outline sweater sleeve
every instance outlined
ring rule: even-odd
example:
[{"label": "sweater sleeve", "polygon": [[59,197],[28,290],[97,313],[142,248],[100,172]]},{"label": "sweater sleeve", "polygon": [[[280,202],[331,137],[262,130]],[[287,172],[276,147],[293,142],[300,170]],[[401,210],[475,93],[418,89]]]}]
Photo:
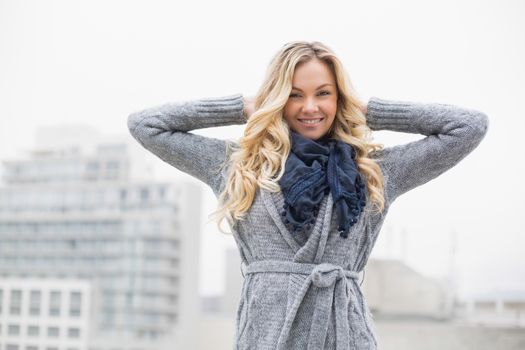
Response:
[{"label": "sweater sleeve", "polygon": [[486,134],[489,123],[487,115],[476,110],[446,104],[430,103],[418,103],[399,101],[392,101],[373,97],[368,101],[367,124],[372,130],[387,130],[426,135],[422,139],[404,144],[386,148],[378,153],[383,170],[386,174],[385,196],[387,202],[391,203],[400,195],[433,179],[454,166],[476,148]]},{"label": "sweater sleeve", "polygon": [[243,111],[243,95],[239,93],[233,95],[170,103],[150,108],[130,114],[127,123],[130,133],[141,145],[164,161],[178,169],[202,181],[211,187],[216,196],[220,193],[223,180],[220,172],[226,159],[226,141],[190,133],[189,130],[246,123]]}]

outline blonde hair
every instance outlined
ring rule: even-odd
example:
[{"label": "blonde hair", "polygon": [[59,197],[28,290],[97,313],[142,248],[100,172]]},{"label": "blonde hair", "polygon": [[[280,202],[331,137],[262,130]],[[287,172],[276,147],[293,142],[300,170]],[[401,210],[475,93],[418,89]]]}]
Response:
[{"label": "blonde hair", "polygon": [[330,130],[331,136],[352,145],[356,151],[356,164],[367,185],[368,197],[377,210],[384,211],[384,200],[383,175],[379,166],[374,160],[368,157],[370,153],[383,149],[383,144],[371,143],[371,130],[366,124],[366,119],[361,109],[363,105],[357,97],[349,78],[341,63],[330,48],[319,42],[294,41],[285,44],[275,55],[270,63],[263,83],[255,97],[255,111],[248,119],[243,136],[239,139],[238,146],[227,141],[227,151],[231,153],[225,186],[218,197],[218,209],[209,216],[216,216],[216,222],[221,232],[226,233],[221,227],[221,222],[226,218],[232,228],[236,220],[243,220],[254,199],[258,187],[274,192],[280,191],[278,181],[284,173],[286,160],[291,148],[289,135],[290,129],[283,116],[283,110],[292,88],[292,82],[295,68],[300,64],[316,58],[327,63],[335,78],[338,92],[336,116]]}]

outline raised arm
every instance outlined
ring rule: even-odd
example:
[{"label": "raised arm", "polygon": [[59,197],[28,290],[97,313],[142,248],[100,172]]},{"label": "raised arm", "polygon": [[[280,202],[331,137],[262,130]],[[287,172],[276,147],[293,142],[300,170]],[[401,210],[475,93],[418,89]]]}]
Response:
[{"label": "raised arm", "polygon": [[243,97],[241,93],[227,96],[169,103],[133,113],[128,118],[128,127],[132,136],[143,146],[164,161],[182,171],[197,178],[210,186],[217,196],[221,185],[220,171],[226,157],[226,141],[187,132],[196,129],[247,123],[243,111]]},{"label": "raised arm", "polygon": [[474,150],[485,136],[489,123],[487,115],[479,111],[446,104],[430,103],[418,103],[398,101],[391,101],[372,97],[368,103],[367,110],[367,125],[373,130],[387,130],[421,134],[427,136],[419,140],[387,148],[377,153],[378,158],[382,159],[384,169],[388,178],[385,188],[387,201],[391,203],[402,194],[435,178],[452,167]]}]

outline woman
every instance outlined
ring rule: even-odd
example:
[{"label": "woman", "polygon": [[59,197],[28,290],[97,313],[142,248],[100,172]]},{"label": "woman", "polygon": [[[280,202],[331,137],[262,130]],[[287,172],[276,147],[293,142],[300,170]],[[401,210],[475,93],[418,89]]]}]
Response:
[{"label": "woman", "polygon": [[[455,165],[478,145],[486,133],[488,125],[487,115],[477,111],[445,104],[392,101],[372,97],[366,105],[360,102],[341,63],[332,51],[322,43],[297,41],[284,45],[273,58],[262,86],[254,99],[244,97],[240,94],[167,104],[129,115],[128,125],[131,133],[142,145],[168,163],[208,184],[219,199],[218,224],[227,219],[240,252],[245,279],[236,320],[235,349],[376,349],[377,341],[372,318],[358,283],[359,273],[364,269],[390,205],[402,194],[429,181]],[[387,130],[423,134],[425,138],[402,145],[385,148],[370,141],[371,130]],[[245,123],[244,135],[237,142],[205,137],[187,132],[194,129]]]}]

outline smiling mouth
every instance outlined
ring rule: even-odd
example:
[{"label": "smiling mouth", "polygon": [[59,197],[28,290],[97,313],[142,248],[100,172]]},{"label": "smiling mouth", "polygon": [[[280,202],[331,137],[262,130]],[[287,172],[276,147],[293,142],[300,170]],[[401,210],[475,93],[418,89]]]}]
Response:
[{"label": "smiling mouth", "polygon": [[315,125],[320,123],[325,119],[323,118],[319,118],[315,119],[298,119],[299,122],[306,125]]}]

